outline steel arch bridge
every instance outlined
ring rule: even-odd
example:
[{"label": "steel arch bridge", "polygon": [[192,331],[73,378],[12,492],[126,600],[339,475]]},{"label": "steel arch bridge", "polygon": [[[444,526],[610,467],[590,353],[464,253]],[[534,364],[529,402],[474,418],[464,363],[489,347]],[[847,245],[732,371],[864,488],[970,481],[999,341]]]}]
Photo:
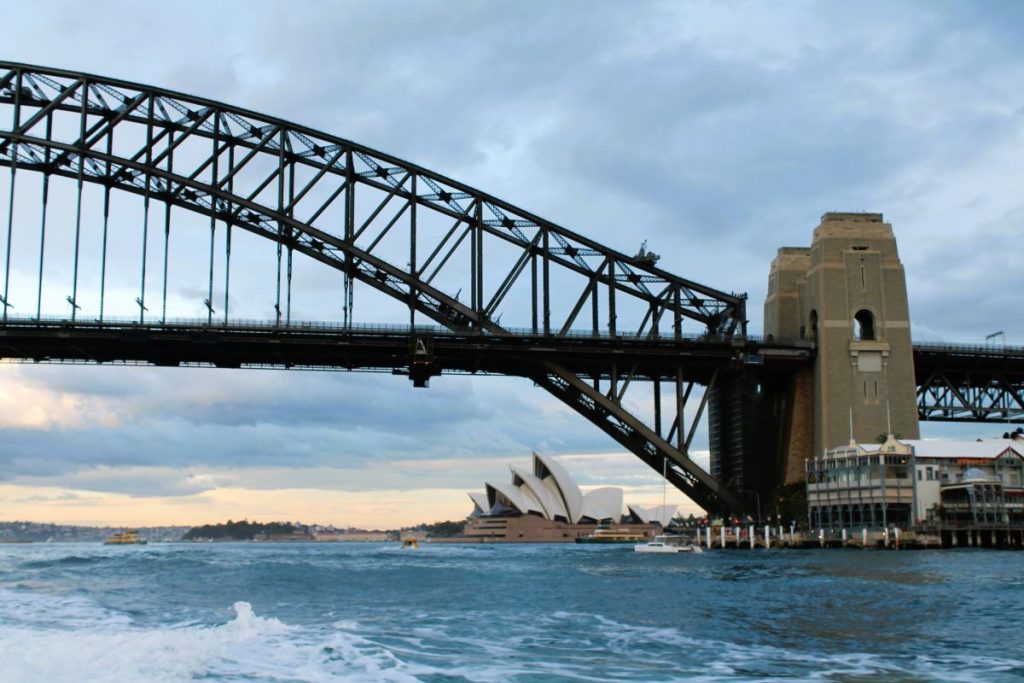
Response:
[{"label": "steel arch bridge", "polygon": [[[4,241],[0,357],[36,360],[299,367],[406,371],[418,387],[443,370],[525,376],[573,408],[657,471],[702,507],[713,512],[745,508],[738,496],[692,461],[688,454],[699,419],[723,374],[746,358],[805,362],[808,349],[747,347],[744,295],[728,293],[667,273],[643,247],[635,257],[621,253],[457,181],[345,139],[229,105],[156,88],[80,73],[0,61],[0,165],[9,169],[6,215],[0,218]],[[314,324],[298,322],[303,287],[292,285],[306,271],[312,271]],[[683,411],[695,384],[708,387],[688,422]],[[402,327],[367,326],[396,319],[403,317]],[[246,273],[257,273],[253,282],[239,286]]]}]

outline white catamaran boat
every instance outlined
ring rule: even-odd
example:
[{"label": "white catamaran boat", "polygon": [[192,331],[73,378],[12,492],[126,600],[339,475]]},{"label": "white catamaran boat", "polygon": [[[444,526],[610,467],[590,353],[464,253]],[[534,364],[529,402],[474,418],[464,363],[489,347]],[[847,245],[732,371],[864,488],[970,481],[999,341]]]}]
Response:
[{"label": "white catamaran boat", "polygon": [[[686,552],[699,553],[703,552],[699,545],[688,542],[682,536],[674,535],[659,535],[647,542],[634,545],[634,551],[640,553],[677,553]],[[667,469],[668,463],[667,458],[663,460],[663,477],[662,508],[665,508],[665,501],[667,478]]]},{"label": "white catamaran boat", "polygon": [[640,553],[680,553],[684,552],[699,553],[703,552],[699,546],[688,542],[683,542],[682,537],[676,536],[661,535],[656,537],[647,543],[637,544],[634,547],[634,551]]}]

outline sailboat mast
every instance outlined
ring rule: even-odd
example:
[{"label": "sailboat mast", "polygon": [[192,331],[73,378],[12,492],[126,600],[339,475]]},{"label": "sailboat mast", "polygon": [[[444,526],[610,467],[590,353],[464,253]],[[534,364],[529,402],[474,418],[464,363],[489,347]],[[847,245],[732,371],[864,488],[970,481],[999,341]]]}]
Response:
[{"label": "sailboat mast", "polygon": [[667,472],[667,458],[663,458],[663,477],[662,506],[662,510],[664,510],[666,503],[666,494]]}]

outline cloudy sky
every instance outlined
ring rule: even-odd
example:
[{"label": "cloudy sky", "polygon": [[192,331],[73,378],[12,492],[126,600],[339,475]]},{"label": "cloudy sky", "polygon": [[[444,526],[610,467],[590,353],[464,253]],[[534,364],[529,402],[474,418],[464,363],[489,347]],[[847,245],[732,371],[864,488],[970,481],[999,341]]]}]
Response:
[{"label": "cloudy sky", "polygon": [[[78,70],[165,87],[271,114],[363,143],[472,185],[629,254],[646,238],[667,270],[724,290],[749,293],[751,332],[759,332],[769,263],[778,247],[807,245],[822,212],[834,210],[882,212],[895,228],[907,274],[915,340],[984,343],[985,335],[1002,329],[1007,343],[1024,344],[1024,316],[1020,316],[1024,198],[1019,190],[1024,162],[1024,7],[1014,3],[664,2],[245,2],[110,3],[7,3],[1,59]],[[381,526],[463,516],[470,506],[463,492],[507,475],[506,463],[527,464],[531,449],[562,457],[584,486],[623,485],[628,501],[660,501],[659,479],[578,417],[521,379],[445,377],[416,392],[401,378],[376,375],[0,365],[0,518],[126,524],[197,523],[235,517]],[[930,427],[924,436],[947,436],[954,430]]]}]

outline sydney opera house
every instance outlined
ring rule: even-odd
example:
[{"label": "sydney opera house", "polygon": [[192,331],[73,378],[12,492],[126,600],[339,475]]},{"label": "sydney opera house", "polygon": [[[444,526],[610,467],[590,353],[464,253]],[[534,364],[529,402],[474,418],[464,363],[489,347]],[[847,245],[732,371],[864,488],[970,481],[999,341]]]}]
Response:
[{"label": "sydney opera house", "polygon": [[628,515],[623,515],[623,492],[621,488],[603,487],[584,493],[563,466],[552,458],[533,453],[532,472],[516,466],[511,467],[511,480],[507,483],[486,482],[484,491],[468,493],[474,505],[463,536],[451,539],[466,542],[573,542],[576,538],[591,535],[598,525],[620,529],[647,537],[660,533],[661,528],[669,524],[676,509],[675,504],[647,508],[630,504]]}]

